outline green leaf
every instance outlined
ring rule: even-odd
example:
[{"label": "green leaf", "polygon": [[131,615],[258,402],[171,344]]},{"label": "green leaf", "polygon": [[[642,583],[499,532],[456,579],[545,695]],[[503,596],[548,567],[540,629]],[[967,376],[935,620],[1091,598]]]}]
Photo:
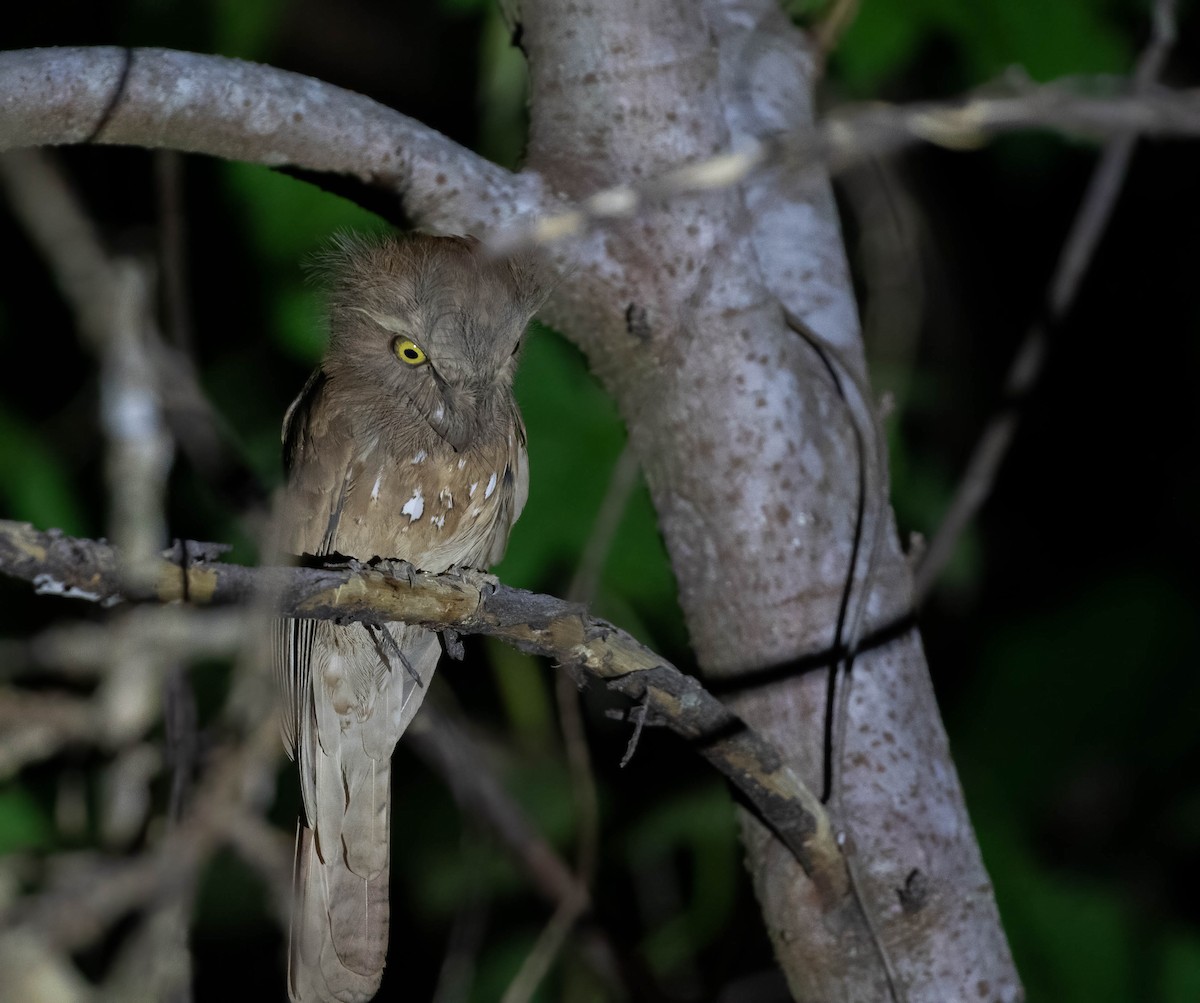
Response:
[{"label": "green leaf", "polygon": [[214,50],[224,56],[262,61],[273,50],[282,15],[286,7],[285,0],[216,0],[212,7]]},{"label": "green leaf", "polygon": [[681,852],[690,864],[687,881],[677,882],[691,892],[681,909],[648,934],[641,947],[651,965],[660,973],[668,975],[727,930],[727,921],[734,902],[740,871],[737,832],[732,804],[723,787],[713,784],[669,798],[655,809],[641,816],[624,840],[634,879],[652,881],[675,880],[671,873]]},{"label": "green leaf", "polygon": [[[944,85],[956,89],[983,84],[1016,65],[1038,81],[1074,74],[1127,72],[1133,56],[1122,27],[1110,13],[1111,5],[1088,0],[975,0],[969,4],[956,0],[874,0],[863,4],[832,59],[838,80],[858,97],[876,96],[885,83],[907,74],[918,74],[925,81],[949,76]],[[930,60],[938,60],[937,72],[929,72]]]},{"label": "green leaf", "polygon": [[547,588],[569,576],[583,548],[624,440],[624,430],[613,404],[589,374],[580,354],[556,334],[535,325],[530,332],[515,387],[527,428],[531,473],[530,494],[526,509],[514,528],[508,553],[496,571],[507,584],[530,589]]},{"label": "green leaf", "polygon": [[1200,940],[1194,932],[1184,933],[1180,932],[1169,936],[1164,944],[1162,962],[1162,998],[1165,1003],[1193,1003],[1200,998]]},{"label": "green leaf", "polygon": [[0,787],[0,856],[18,851],[47,848],[53,842],[53,827],[42,809],[29,793],[16,786]]},{"label": "green leaf", "polygon": [[7,412],[0,405],[0,501],[7,517],[34,523],[42,528],[57,528],[74,535],[88,535],[89,525],[71,489],[68,476],[63,464],[43,436],[17,415]]}]

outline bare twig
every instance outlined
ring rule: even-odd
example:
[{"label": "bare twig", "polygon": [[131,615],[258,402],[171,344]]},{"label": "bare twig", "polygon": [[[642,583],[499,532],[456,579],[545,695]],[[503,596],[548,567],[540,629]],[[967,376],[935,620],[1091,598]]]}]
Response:
[{"label": "bare twig", "polygon": [[166,543],[165,491],[175,448],[160,410],[157,375],[146,349],[146,333],[151,321],[150,282],[147,269],[129,260],[113,262],[114,310],[110,331],[101,358],[101,423],[108,440],[106,467],[110,500],[110,530],[128,562],[127,573],[140,577],[152,575],[155,557]]},{"label": "bare twig", "polygon": [[580,891],[575,897],[562,901],[544,929],[502,997],[500,1003],[529,1003],[553,961],[557,956],[576,921],[586,907],[588,900],[585,892]]},{"label": "bare twig", "polygon": [[841,38],[853,23],[858,14],[861,0],[834,0],[832,7],[813,28],[814,41],[822,57],[826,57],[835,49]]},{"label": "bare twig", "polygon": [[369,623],[402,621],[431,628],[492,635],[522,649],[581,669],[634,701],[641,701],[730,780],[794,854],[825,900],[834,901],[845,893],[846,875],[825,810],[780,754],[692,678],[685,675],[625,633],[565,601],[504,587],[493,577],[471,570],[434,576],[398,562],[351,563],[337,568],[251,568],[217,563],[178,565],[164,557],[159,563],[154,586],[137,592],[118,576],[119,553],[106,544],[40,532],[25,524],[0,521],[0,572],[32,582],[40,592],[98,602],[136,600],[207,604],[252,602],[266,594],[278,596],[280,612],[289,616],[348,619]]},{"label": "bare twig", "polygon": [[[1016,131],[1049,130],[1099,138],[1133,132],[1163,137],[1192,137],[1200,134],[1200,90],[1156,91],[1132,95],[1115,93],[1099,96],[1085,92],[1075,81],[1036,85],[1020,80],[1001,84],[1010,93],[996,94],[997,86],[987,87],[964,99],[952,102],[897,105],[849,106],[831,115],[814,127],[745,142],[740,148],[674,168],[641,183],[609,187],[557,212],[549,212],[513,224],[496,235],[492,245],[504,252],[537,245],[546,245],[583,233],[600,221],[630,218],[672,197],[735,186],[767,166],[781,165],[797,172],[821,168],[836,172],[921,141],[956,150],[976,149],[992,137]],[[1112,81],[1104,81],[1097,89],[1113,90]]]},{"label": "bare twig", "polygon": [[226,839],[226,830],[243,816],[249,796],[259,788],[258,775],[272,767],[280,757],[277,723],[268,713],[244,741],[229,750],[205,778],[183,824],[167,835],[158,847],[132,860],[102,858],[97,864],[71,876],[66,883],[0,913],[0,929],[16,924],[44,936],[49,944],[60,950],[75,950],[95,941],[112,923],[132,909],[179,892],[192,884],[198,871],[214,849]]},{"label": "bare twig", "polygon": [[12,210],[42,254],[77,320],[80,333],[94,353],[101,354],[108,340],[114,309],[115,284],[109,260],[90,220],[69,188],[65,178],[46,154],[35,150],[14,150],[0,155],[0,180],[4,184]]},{"label": "bare twig", "polygon": [[154,168],[158,209],[160,270],[162,277],[164,311],[167,340],[180,351],[189,352],[192,344],[190,305],[187,284],[186,219],[184,209],[184,159],[174,150],[159,150],[154,157]]},{"label": "bare twig", "polygon": [[101,359],[101,423],[108,439],[107,468],[111,505],[110,530],[129,562],[129,573],[136,574],[165,544],[164,494],[174,446],[162,422],[156,376],[146,349],[146,334],[151,325],[151,282],[146,268],[130,260],[109,259],[84,209],[51,158],[41,151],[23,150],[0,156],[0,169],[14,209],[43,254],[76,316],[85,342]]},{"label": "bare twig", "polygon": [[604,567],[621,519],[624,514],[637,482],[639,468],[636,456],[627,444],[613,465],[606,490],[575,573],[568,589],[567,597],[569,601],[587,603],[592,601],[599,586]]},{"label": "bare twig", "polygon": [[[598,852],[599,826],[599,808],[594,776],[580,706],[580,692],[575,682],[566,672],[555,675],[556,698],[571,782],[577,820],[576,867],[582,881],[589,886],[594,874]],[[634,451],[626,444],[610,473],[609,482],[580,561],[567,592],[568,601],[587,604],[594,599],[612,543],[637,481],[638,465]]]},{"label": "bare twig", "polygon": [[482,822],[514,858],[539,894],[555,904],[577,897],[580,887],[579,881],[551,844],[546,841],[504,789],[502,784],[487,766],[487,758],[458,720],[430,698],[405,734],[405,741],[445,782],[461,809]]},{"label": "bare twig", "polygon": [[[914,574],[914,603],[920,606],[953,553],[960,536],[991,493],[999,469],[1012,442],[1021,414],[1015,404],[1029,394],[1041,373],[1051,330],[1067,316],[1109,221],[1124,182],[1138,135],[1131,125],[1110,139],[1103,149],[1062,250],[1047,296],[1044,318],[1028,329],[1005,380],[1006,406],[997,411],[981,434],[945,515]],[[1157,0],[1153,13],[1151,38],[1140,58],[1133,79],[1137,97],[1146,94],[1160,73],[1175,37],[1175,0]]]},{"label": "bare twig", "polygon": [[28,764],[50,757],[71,744],[95,740],[99,731],[95,711],[90,701],[66,694],[0,690],[0,733],[5,737],[0,746],[0,779],[7,779]]}]

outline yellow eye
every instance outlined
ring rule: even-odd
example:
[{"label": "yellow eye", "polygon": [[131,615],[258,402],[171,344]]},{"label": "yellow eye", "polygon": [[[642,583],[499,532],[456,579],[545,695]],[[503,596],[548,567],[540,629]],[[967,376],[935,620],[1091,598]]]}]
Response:
[{"label": "yellow eye", "polygon": [[407,338],[398,337],[393,339],[392,348],[395,354],[401,361],[414,366],[424,363],[427,359],[426,353],[413,341]]}]

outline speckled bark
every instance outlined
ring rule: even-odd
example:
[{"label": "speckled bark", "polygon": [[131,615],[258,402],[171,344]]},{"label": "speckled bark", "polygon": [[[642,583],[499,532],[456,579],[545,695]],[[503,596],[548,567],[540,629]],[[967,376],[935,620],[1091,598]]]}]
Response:
[{"label": "speckled bark", "polygon": [[[695,648],[708,675],[726,680],[830,645],[850,555],[857,488],[857,455],[847,413],[814,351],[783,322],[784,304],[862,372],[862,345],[828,179],[775,171],[738,190],[673,200],[668,211],[648,211],[633,222],[608,227],[579,253],[580,278],[562,289],[551,305],[551,319],[581,345],[621,407],[654,496]],[[795,126],[810,119],[809,68],[801,39],[772,4],[755,0],[604,0],[525,0],[520,15],[532,82],[531,164],[557,192],[576,197],[730,147],[742,137]],[[858,660],[850,703],[842,802],[866,902],[909,1001],[1014,1000],[1021,994],[938,716],[919,640],[912,634]],[[854,900],[823,904],[787,849],[748,815],[742,821],[750,865],[771,936],[797,1000],[879,1001],[888,998],[885,968]],[[805,782],[819,790],[824,679],[819,672],[734,697],[737,711],[788,749]],[[869,612],[883,617],[907,608],[910,583],[889,519]]]}]

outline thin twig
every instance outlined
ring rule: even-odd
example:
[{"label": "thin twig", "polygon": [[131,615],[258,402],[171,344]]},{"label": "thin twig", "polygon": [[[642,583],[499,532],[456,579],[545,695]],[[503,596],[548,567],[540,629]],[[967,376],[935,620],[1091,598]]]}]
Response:
[{"label": "thin twig", "polygon": [[[1131,130],[1116,135],[1106,143],[1069,232],[1048,291],[1044,317],[1027,331],[1005,380],[1004,394],[1007,404],[995,413],[981,434],[949,507],[914,574],[914,602],[919,608],[950,559],[961,536],[990,495],[1000,467],[1013,440],[1022,413],[1016,404],[1028,396],[1041,373],[1051,331],[1067,316],[1116,205],[1139,134]],[[1176,35],[1175,0],[1155,0],[1150,41],[1140,57],[1133,79],[1137,94],[1145,93],[1159,76]]]},{"label": "thin twig", "polygon": [[[589,886],[594,875],[598,853],[599,829],[599,807],[594,775],[580,705],[580,690],[567,673],[558,673],[555,677],[556,697],[571,783],[577,822],[576,869],[582,881]],[[588,604],[593,601],[617,530],[637,482],[638,464],[633,450],[626,444],[613,467],[607,488],[576,571],[567,592],[567,601]]]},{"label": "thin twig", "polygon": [[174,150],[158,150],[153,157],[159,225],[159,256],[167,340],[181,352],[190,353],[192,344],[191,315],[187,279],[187,254],[184,182],[184,158]]},{"label": "thin twig", "polygon": [[598,589],[605,565],[620,523],[637,483],[639,465],[633,450],[627,443],[613,465],[606,490],[575,573],[568,588],[567,599],[572,602],[591,603]]},{"label": "thin twig", "polygon": [[858,14],[861,0],[834,0],[833,6],[813,28],[813,37],[821,58],[825,60],[835,48],[845,33],[853,23]]},{"label": "thin twig", "polygon": [[186,822],[165,837],[159,846],[133,860],[102,859],[96,866],[73,876],[68,884],[23,901],[0,914],[0,928],[15,921],[42,933],[59,950],[76,950],[96,940],[110,924],[130,910],[151,901],[168,889],[178,889],[191,882],[212,851],[224,840],[227,828],[245,812],[248,795],[259,786],[251,780],[265,769],[272,770],[281,753],[276,722],[268,713],[240,744],[227,750],[219,763],[206,776],[188,812]]},{"label": "thin twig", "polygon": [[404,740],[443,780],[462,811],[479,820],[512,856],[539,894],[556,905],[577,896],[581,883],[559,854],[530,821],[487,765],[488,760],[457,716],[431,696],[405,733]]},{"label": "thin twig", "polygon": [[575,898],[562,901],[550,921],[543,930],[501,999],[501,1003],[526,1003],[530,1000],[561,950],[571,929],[586,907],[588,900],[586,894],[580,893]]},{"label": "thin twig", "polygon": [[0,175],[8,188],[13,208],[46,261],[75,314],[84,343],[98,356],[101,364],[101,424],[108,440],[106,464],[110,497],[110,530],[129,562],[129,573],[137,576],[166,542],[164,508],[166,479],[170,469],[174,445],[162,421],[155,371],[146,348],[146,334],[152,325],[151,281],[146,268],[130,260],[112,259],[106,253],[85,210],[48,152],[25,149],[0,156]]},{"label": "thin twig", "polygon": [[[955,101],[894,105],[846,106],[812,127],[746,141],[737,149],[675,167],[639,183],[612,186],[558,210],[549,206],[535,218],[524,217],[497,231],[490,241],[497,253],[508,253],[579,236],[604,221],[630,218],[672,197],[734,187],[761,170],[779,165],[796,172],[821,169],[837,173],[870,158],[892,153],[923,141],[952,150],[975,150],[992,137],[1017,131],[1048,130],[1101,138],[1133,131],[1156,136],[1190,137],[1200,135],[1200,90],[1154,91],[1136,94],[1089,95],[1074,81],[1037,85],[1012,77]],[[1112,91],[1113,79],[1107,78],[1092,85],[1100,91]]]}]

